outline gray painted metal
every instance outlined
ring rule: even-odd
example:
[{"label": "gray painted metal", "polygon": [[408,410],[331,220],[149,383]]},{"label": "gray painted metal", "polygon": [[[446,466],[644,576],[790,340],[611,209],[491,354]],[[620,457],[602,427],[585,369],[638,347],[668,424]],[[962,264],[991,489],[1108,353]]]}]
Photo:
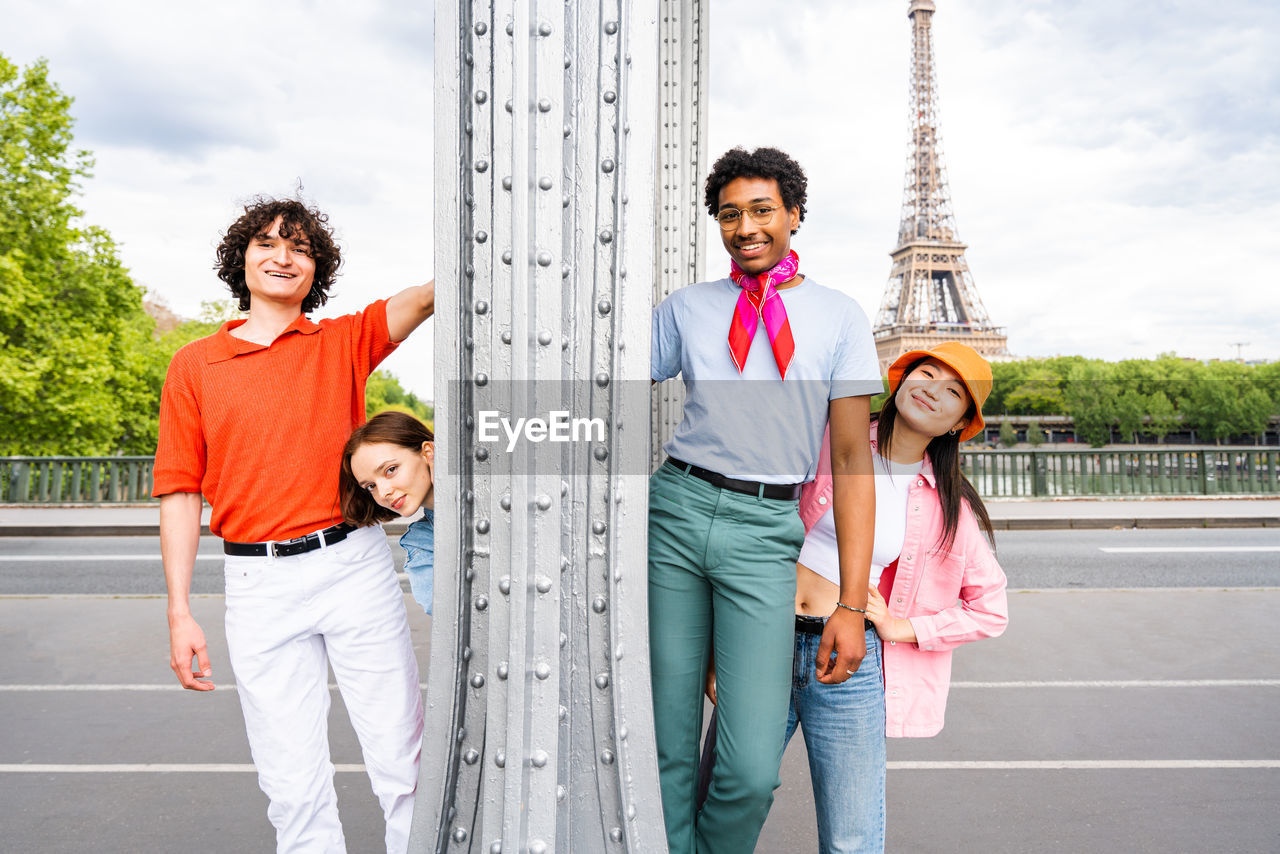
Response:
[{"label": "gray painted metal", "polygon": [[[676,289],[705,278],[705,213],[702,204],[703,179],[707,172],[708,36],[709,14],[708,3],[701,0],[662,0],[660,7],[659,119],[658,126],[659,182],[656,195],[658,226],[657,268],[653,283],[653,300],[655,305]],[[683,415],[684,383],[666,382],[654,386],[652,397],[654,439],[651,457],[651,470],[655,470],[663,459],[662,445],[672,436]]]},{"label": "gray painted metal", "polygon": [[[654,189],[659,184],[659,0],[497,0],[436,5],[435,140],[437,325],[435,354],[437,451],[436,580],[424,742],[411,849],[417,852],[666,852],[649,688],[646,570],[647,477],[650,455],[648,343],[655,257],[666,241],[658,235]],[[565,413],[604,424],[603,435],[570,442],[484,441],[488,411],[510,419]],[[681,265],[696,267],[697,241],[679,254]],[[681,156],[701,167],[697,144],[682,143]]]}]

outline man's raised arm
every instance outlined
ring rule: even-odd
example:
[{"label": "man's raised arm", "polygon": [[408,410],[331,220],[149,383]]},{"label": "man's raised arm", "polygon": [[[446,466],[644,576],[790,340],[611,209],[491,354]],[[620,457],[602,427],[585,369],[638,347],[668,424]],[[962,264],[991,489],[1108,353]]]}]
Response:
[{"label": "man's raised arm", "polygon": [[417,327],[434,313],[434,279],[422,285],[410,287],[398,293],[389,299],[386,307],[389,336],[391,341],[399,343],[406,339]]}]

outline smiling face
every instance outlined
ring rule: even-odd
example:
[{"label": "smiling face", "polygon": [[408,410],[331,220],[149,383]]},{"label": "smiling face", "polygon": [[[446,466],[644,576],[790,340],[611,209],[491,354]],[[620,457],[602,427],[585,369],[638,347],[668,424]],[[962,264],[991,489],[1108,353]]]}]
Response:
[{"label": "smiling face", "polygon": [[970,421],[966,414],[971,406],[971,399],[965,384],[953,369],[939,361],[931,358],[920,363],[903,378],[894,399],[898,414],[896,428],[906,427],[927,439],[943,435],[953,430],[961,430]]},{"label": "smiling face", "polygon": [[305,234],[295,229],[290,238],[280,237],[281,218],[277,217],[266,230],[254,236],[245,249],[245,283],[252,297],[250,305],[268,302],[286,305],[300,305],[311,289],[315,272],[315,263],[311,255],[311,248]]},{"label": "smiling face", "polygon": [[756,223],[750,215],[741,215],[736,226],[731,230],[721,232],[725,248],[741,269],[752,275],[758,275],[777,265],[790,251],[791,232],[799,227],[799,208],[784,209],[778,182],[773,179],[741,177],[728,182],[719,192],[719,210],[731,209],[748,210],[764,205],[776,208],[770,220],[764,224]]},{"label": "smiling face", "polygon": [[367,490],[375,503],[401,516],[412,516],[420,507],[433,508],[433,442],[424,442],[420,452],[392,443],[370,443],[361,445],[351,454],[350,463],[352,474],[360,487]]}]

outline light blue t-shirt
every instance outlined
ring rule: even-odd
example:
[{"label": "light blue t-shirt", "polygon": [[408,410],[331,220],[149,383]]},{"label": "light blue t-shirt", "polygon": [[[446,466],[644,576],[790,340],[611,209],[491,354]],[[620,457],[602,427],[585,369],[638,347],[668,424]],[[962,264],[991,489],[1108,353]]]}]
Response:
[{"label": "light blue t-shirt", "polygon": [[429,615],[432,611],[434,564],[434,515],[432,509],[424,509],[424,516],[410,525],[399,541],[400,545],[405,548],[407,556],[404,568],[409,578],[411,591],[415,599]]},{"label": "light blue t-shirt", "polygon": [[672,457],[731,477],[766,483],[792,484],[813,480],[831,399],[878,394],[883,390],[877,357],[867,317],[853,298],[805,278],[800,284],[780,291],[795,342],[795,354],[785,381],[781,379],[765,326],[759,323],[742,374],[733,363],[726,340],[740,288],[728,278],[695,284],[676,290],[652,311],[651,379],[661,381],[681,375],[687,388],[682,421],[663,449]]}]

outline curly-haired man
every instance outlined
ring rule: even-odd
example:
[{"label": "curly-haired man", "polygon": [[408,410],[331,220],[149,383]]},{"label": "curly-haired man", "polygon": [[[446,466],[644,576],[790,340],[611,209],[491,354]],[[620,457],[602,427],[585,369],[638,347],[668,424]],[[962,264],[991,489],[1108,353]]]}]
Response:
[{"label": "curly-haired man", "polygon": [[[840,683],[858,668],[865,653],[864,619],[875,504],[869,443],[869,397],[883,390],[867,317],[852,299],[801,274],[791,241],[805,215],[807,178],[793,158],[774,148],[732,149],[717,160],[706,182],[705,205],[718,223],[731,263],[728,277],[679,289],[653,312],[651,377],[656,383],[680,375],[687,386],[683,419],[664,449],[669,457],[650,480],[649,603],[653,699],[664,812],[671,854],[752,851],[778,785],[791,685],[797,562],[805,532],[797,511],[800,484],[814,478],[825,426],[830,423],[833,472],[864,477],[835,477],[834,507],[841,567],[840,604],[826,621],[816,677],[826,684]],[[712,653],[719,722],[713,782],[701,810],[695,797],[695,775],[703,709],[702,692]]]},{"label": "curly-haired man", "polygon": [[185,689],[214,690],[204,634],[191,612],[189,592],[201,528],[202,494],[211,505],[210,531],[224,539],[227,641],[250,746],[280,851],[341,852],[346,848],[338,815],[327,736],[328,668],[331,664],[361,745],[368,774],[384,811],[388,852],[407,850],[422,733],[421,695],[403,599],[385,534],[379,526],[356,528],[343,524],[337,489],[341,452],[348,434],[364,421],[366,381],[371,371],[434,311],[434,282],[408,288],[355,314],[312,322],[306,313],[324,304],[341,260],[324,214],[295,199],[256,199],[230,227],[217,251],[218,272],[248,315],[177,351],[170,365],[162,394],[153,494],[160,498],[161,547],[167,584],[172,667]]}]

